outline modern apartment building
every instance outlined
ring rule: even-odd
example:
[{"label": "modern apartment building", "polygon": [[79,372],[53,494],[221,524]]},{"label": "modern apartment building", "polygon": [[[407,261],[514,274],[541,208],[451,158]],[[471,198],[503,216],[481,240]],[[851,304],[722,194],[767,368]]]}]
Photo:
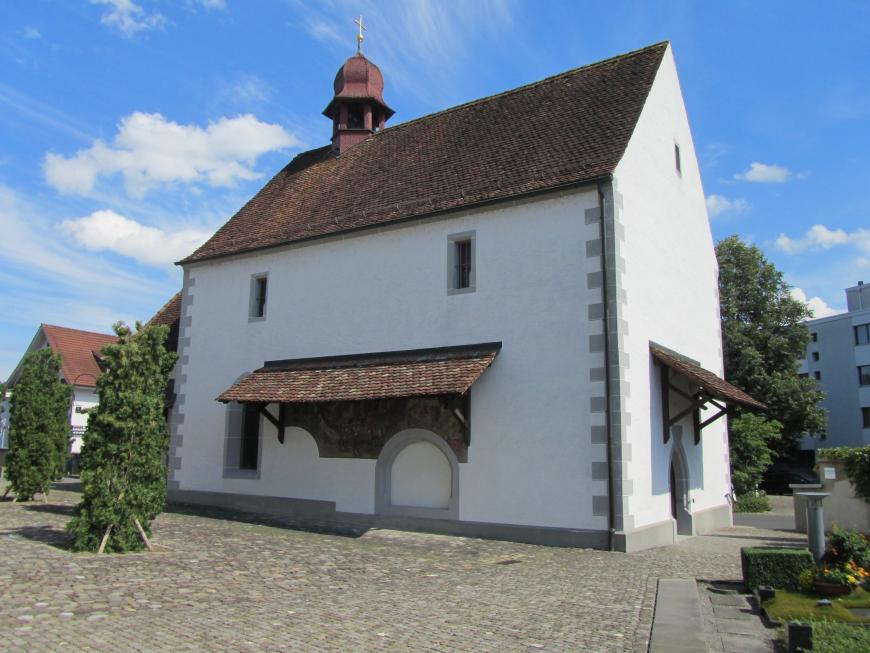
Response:
[{"label": "modern apartment building", "polygon": [[828,414],[828,427],[826,436],[805,438],[801,449],[808,450],[826,447],[851,446],[855,447],[870,445],[870,285],[859,281],[856,286],[846,289],[847,301],[847,312],[832,316],[807,321],[806,325],[811,334],[806,357],[801,363],[800,373],[817,379],[825,393],[823,405]]}]

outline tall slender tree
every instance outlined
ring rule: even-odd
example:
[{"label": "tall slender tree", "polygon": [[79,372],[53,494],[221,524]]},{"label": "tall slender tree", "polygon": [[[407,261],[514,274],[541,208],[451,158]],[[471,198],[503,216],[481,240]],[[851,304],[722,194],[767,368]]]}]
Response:
[{"label": "tall slender tree", "polygon": [[37,493],[48,494],[51,482],[61,474],[65,463],[70,434],[69,427],[69,414],[72,388],[61,380],[61,358],[46,348],[29,353],[25,358],[21,375],[13,389],[10,410],[9,439],[9,450],[6,461],[6,476],[17,501],[32,500]]},{"label": "tall slender tree", "polygon": [[[806,356],[809,332],[802,322],[813,315],[807,306],[793,298],[781,272],[767,260],[759,248],[742,242],[738,236],[731,236],[719,242],[716,248],[719,265],[719,285],[725,372],[726,379],[769,406],[768,417],[781,423],[780,436],[767,438],[779,456],[794,454],[800,436],[822,434],[826,428],[826,416],[819,403],[824,396],[815,381],[798,375],[798,360]],[[730,438],[740,437],[740,433],[731,428]],[[747,429],[759,433],[759,428]],[[760,429],[771,435],[770,429]]]},{"label": "tall slender tree", "polygon": [[100,404],[91,411],[81,457],[82,500],[67,528],[74,536],[74,548],[78,550],[97,550],[103,545],[107,551],[122,552],[141,549],[143,545],[138,526],[150,535],[150,523],[163,509],[166,497],[168,433],[164,412],[167,382],[177,357],[165,347],[168,331],[166,326],[143,327],[137,322],[135,334],[121,322],[113,326],[119,340],[103,349],[105,370],[97,383]]}]

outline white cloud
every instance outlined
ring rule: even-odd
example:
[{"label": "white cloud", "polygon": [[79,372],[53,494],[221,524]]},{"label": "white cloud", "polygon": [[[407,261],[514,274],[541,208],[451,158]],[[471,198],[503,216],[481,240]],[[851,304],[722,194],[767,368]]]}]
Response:
[{"label": "white cloud", "polygon": [[90,297],[109,289],[146,294],[155,292],[155,286],[128,271],[98,260],[58,241],[55,226],[43,216],[45,212],[23,200],[7,187],[0,185],[0,232],[5,242],[16,245],[0,248],[0,271],[15,271],[10,277],[3,279],[4,292],[13,284],[20,284],[35,277],[49,281],[49,286],[65,285],[74,292],[81,292],[84,288]]},{"label": "white cloud", "polygon": [[706,204],[708,213],[711,219],[727,213],[733,213],[737,214],[745,212],[748,208],[748,202],[744,199],[740,198],[730,199],[724,196],[716,194],[711,194],[706,197]]},{"label": "white cloud", "polygon": [[91,0],[91,4],[108,6],[100,19],[103,24],[117,30],[126,38],[131,38],[138,32],[162,28],[166,22],[165,17],[158,12],[147,13],[142,7],[132,0]]},{"label": "white cloud", "polygon": [[223,10],[227,8],[226,0],[197,0],[199,4],[208,9]]},{"label": "white cloud", "polygon": [[747,172],[735,174],[734,178],[738,180],[759,183],[782,183],[787,181],[791,174],[790,170],[785,167],[778,165],[770,165],[757,162],[752,162]]},{"label": "white cloud", "polygon": [[812,312],[814,318],[819,318],[837,314],[841,312],[830,307],[824,300],[817,296],[808,299],[804,290],[798,287],[793,287],[790,292],[792,297],[808,306]]},{"label": "white cloud", "polygon": [[30,40],[37,40],[42,37],[41,32],[37,28],[30,26],[26,26],[23,32],[24,38]]},{"label": "white cloud", "polygon": [[870,229],[858,229],[851,233],[841,229],[830,229],[824,225],[815,224],[800,238],[793,238],[781,233],[775,242],[777,248],[784,252],[791,254],[797,254],[808,250],[813,251],[825,250],[840,245],[852,244],[867,252],[870,252]]},{"label": "white cloud", "polygon": [[61,223],[61,229],[68,234],[80,245],[92,251],[112,251],[149,265],[157,266],[168,265],[190,254],[210,236],[210,232],[193,228],[165,231],[155,227],[144,225],[110,210],[99,210],[83,218],[67,220]]},{"label": "white cloud", "polygon": [[240,180],[252,180],[261,176],[252,167],[258,157],[268,152],[298,146],[301,142],[279,125],[261,122],[249,114],[231,118],[222,118],[203,129],[196,125],[182,125],[165,119],[162,115],[137,112],[122,119],[112,143],[107,144],[100,140],[69,158],[53,153],[46,154],[43,169],[47,182],[62,192],[84,194],[92,193],[98,177],[122,174],[128,195],[140,198],[155,186],[177,183],[193,184],[205,182],[214,187],[228,187]]}]

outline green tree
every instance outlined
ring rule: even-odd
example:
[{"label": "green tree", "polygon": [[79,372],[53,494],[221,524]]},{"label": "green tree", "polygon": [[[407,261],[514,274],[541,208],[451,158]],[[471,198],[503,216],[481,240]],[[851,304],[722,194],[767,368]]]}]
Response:
[{"label": "green tree", "polygon": [[168,331],[166,326],[142,326],[137,323],[135,333],[121,322],[113,326],[119,340],[103,349],[105,371],[98,381],[99,405],[91,411],[81,459],[82,500],[67,528],[74,536],[73,547],[77,550],[97,551],[108,532],[105,550],[119,552],[141,550],[143,546],[136,524],[138,519],[146,533],[150,533],[150,523],[163,509],[166,496],[168,433],[164,412],[166,386],[177,357],[165,348]]},{"label": "green tree", "polygon": [[[719,265],[719,283],[725,376],[728,381],[744,390],[768,406],[768,416],[781,424],[781,438],[775,440],[777,455],[793,454],[800,436],[825,433],[826,416],[819,404],[823,394],[814,380],[798,376],[798,359],[805,357],[809,334],[802,321],[813,316],[807,306],[793,298],[782,274],[764,256],[759,248],[742,242],[736,235],[718,242],[716,249]],[[732,423],[731,434],[733,451],[735,434]]]},{"label": "green tree", "polygon": [[72,388],[61,380],[61,359],[48,348],[28,353],[25,357],[21,375],[13,389],[10,408],[9,449],[6,460],[6,476],[17,501],[31,501],[36,493],[48,494],[51,482],[61,474],[65,463],[70,434],[69,415]]},{"label": "green tree", "polygon": [[765,471],[772,461],[772,448],[780,438],[782,426],[779,422],[757,415],[746,413],[732,420],[730,426],[732,481],[738,497],[756,490]]}]

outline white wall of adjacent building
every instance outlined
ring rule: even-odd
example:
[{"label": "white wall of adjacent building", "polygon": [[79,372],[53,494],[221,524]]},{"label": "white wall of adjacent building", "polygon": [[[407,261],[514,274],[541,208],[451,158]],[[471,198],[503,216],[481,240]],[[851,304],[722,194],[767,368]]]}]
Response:
[{"label": "white wall of adjacent building", "polygon": [[81,434],[87,425],[88,417],[88,410],[98,405],[99,399],[95,388],[80,386],[74,386],[70,417],[70,424],[72,433],[71,444],[71,453],[80,453],[83,442],[83,437]]},{"label": "white wall of adjacent building", "polygon": [[[624,341],[629,363],[624,375],[631,391],[625,403],[630,416],[631,457],[626,472],[633,485],[629,506],[636,528],[670,519],[669,469],[671,449],[681,441],[689,466],[689,511],[698,512],[727,505],[726,495],[730,490],[727,437],[723,419],[703,429],[700,445],[694,445],[690,418],[684,422],[682,438],[671,438],[668,444],[663,444],[658,367],[654,367],[648,349],[651,340],[699,362],[701,366],[723,376],[718,294],[718,270],[698,164],[671,48],[668,48],[627,150],[616,171],[616,188],[623,200],[618,212],[625,239],[619,245],[624,262],[623,285],[625,304],[623,318],[629,327]],[[675,146],[679,146],[681,172],[676,169]]]},{"label": "white wall of adjacent building", "polygon": [[[603,395],[603,383],[590,381],[589,367],[602,367],[603,356],[588,353],[589,336],[601,333],[601,322],[588,320],[587,304],[601,301],[600,290],[587,288],[587,272],[599,270],[600,258],[586,256],[586,241],[597,237],[597,224],[585,224],[585,210],[597,207],[597,193],[589,190],[419,222],[259,254],[190,265],[187,269],[190,325],[183,334],[192,343],[185,350],[182,416],[181,469],[175,474],[181,489],[335,500],[338,511],[374,512],[375,460],[319,458],[311,436],[291,428],[283,445],[278,443],[271,426],[264,429],[260,479],[222,478],[226,408],[214,398],[244,374],[270,360],[435,347],[497,341],[504,343],[500,354],[471,390],[471,439],[467,463],[460,463],[459,518],[469,521],[595,529],[606,529],[606,516],[592,516],[592,496],[606,494],[606,482],[590,478],[591,428],[603,415],[589,413],[589,396]],[[476,292],[447,295],[447,256],[449,235],[475,231]],[[250,277],[266,272],[269,276],[266,320],[248,321]]]}]

